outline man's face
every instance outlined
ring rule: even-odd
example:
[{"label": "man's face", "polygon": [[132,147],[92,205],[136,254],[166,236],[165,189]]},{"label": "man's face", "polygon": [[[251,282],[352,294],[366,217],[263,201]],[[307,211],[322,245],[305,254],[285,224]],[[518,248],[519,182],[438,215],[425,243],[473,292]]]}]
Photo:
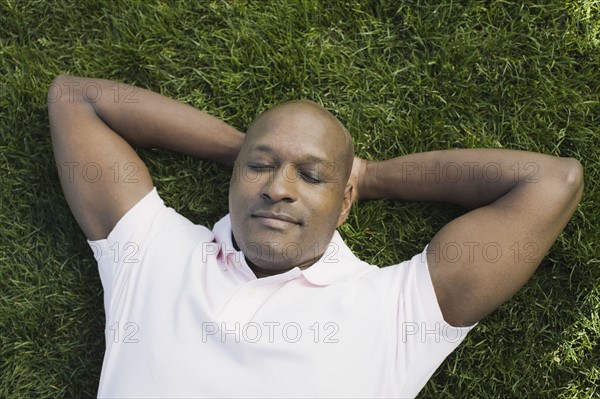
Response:
[{"label": "man's face", "polygon": [[344,171],[344,155],[347,147],[340,143],[339,123],[326,117],[311,106],[293,103],[287,104],[270,111],[261,117],[251,126],[236,162],[230,183],[229,208],[234,238],[239,248],[252,265],[266,274],[273,274],[294,268],[310,266],[322,255],[331,239],[335,228],[344,221],[345,216],[339,216],[351,206]]}]

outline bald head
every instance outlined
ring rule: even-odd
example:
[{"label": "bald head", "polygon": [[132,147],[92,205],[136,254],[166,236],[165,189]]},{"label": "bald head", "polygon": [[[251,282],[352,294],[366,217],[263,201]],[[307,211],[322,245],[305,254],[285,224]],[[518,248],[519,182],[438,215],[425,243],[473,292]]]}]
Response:
[{"label": "bald head", "polygon": [[[230,217],[233,237],[256,272],[265,275],[282,272],[295,267],[308,267],[321,257],[331,240],[336,228],[345,221],[352,204],[352,185],[347,185],[353,162],[353,146],[351,138],[344,126],[330,113],[318,104],[308,101],[294,101],[281,104],[261,114],[249,127],[237,159],[230,183],[229,198]],[[295,248],[295,256],[291,256],[290,248]]]},{"label": "bald head", "polygon": [[[354,148],[352,139],[348,131],[338,119],[326,109],[313,101],[305,100],[295,100],[279,104],[259,115],[249,126],[246,135],[246,141],[253,135],[262,132],[273,131],[271,128],[278,124],[286,122],[300,124],[313,133],[317,130],[321,133],[317,139],[322,141],[322,148],[332,151],[336,164],[340,169],[345,185],[350,175],[354,157]],[[296,143],[300,146],[306,140],[315,140],[315,134],[298,135]]]}]

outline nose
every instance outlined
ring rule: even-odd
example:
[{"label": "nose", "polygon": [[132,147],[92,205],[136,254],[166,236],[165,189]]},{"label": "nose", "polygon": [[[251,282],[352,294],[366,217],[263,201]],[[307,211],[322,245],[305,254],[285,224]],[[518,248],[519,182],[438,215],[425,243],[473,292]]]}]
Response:
[{"label": "nose", "polygon": [[262,198],[275,202],[283,201],[286,202],[294,202],[297,198],[297,189],[298,179],[291,166],[284,166],[271,173],[268,180],[263,187]]}]

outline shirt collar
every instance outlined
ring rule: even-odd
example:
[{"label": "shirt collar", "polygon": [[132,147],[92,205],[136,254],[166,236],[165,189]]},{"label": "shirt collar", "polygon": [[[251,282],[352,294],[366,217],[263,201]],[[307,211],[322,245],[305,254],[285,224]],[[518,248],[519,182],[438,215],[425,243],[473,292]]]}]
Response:
[{"label": "shirt collar", "polygon": [[[312,284],[320,286],[326,286],[335,282],[357,277],[373,270],[377,266],[372,266],[362,261],[356,257],[345,243],[337,230],[336,230],[322,257],[315,263],[311,266],[303,270],[296,268],[277,276],[281,276],[288,273],[297,277],[300,270],[302,276]],[[233,244],[230,216],[228,213],[214,225],[213,232],[216,242],[220,247],[217,257],[225,263],[228,258],[237,260],[243,268],[247,270],[246,274],[250,277],[256,277],[248,265],[242,252],[236,250]]]}]

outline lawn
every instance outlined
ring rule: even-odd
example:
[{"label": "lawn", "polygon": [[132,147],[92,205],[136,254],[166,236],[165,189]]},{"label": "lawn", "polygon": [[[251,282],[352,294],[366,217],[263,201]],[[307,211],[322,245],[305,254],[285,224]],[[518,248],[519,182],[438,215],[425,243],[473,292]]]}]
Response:
[{"label": "lawn", "polygon": [[[195,106],[243,130],[258,113],[279,102],[304,97],[324,104],[347,126],[354,139],[358,155],[370,159],[383,159],[408,153],[441,149],[485,147],[527,150],[580,159],[585,169],[585,191],[581,204],[531,281],[509,302],[484,320],[443,364],[418,397],[423,398],[591,398],[600,396],[600,233],[600,1],[478,2],[280,0],[274,1],[64,1],[0,1],[0,397],[88,397],[96,394],[104,350],[102,290],[93,254],[69,210],[61,190],[52,153],[45,96],[52,79],[60,73],[112,79],[154,90]],[[421,251],[439,228],[465,210],[444,204],[379,201],[359,204],[340,233],[362,259],[383,266],[400,262]],[[164,201],[195,222],[211,226],[227,211],[228,169],[164,150],[139,150]]]}]

